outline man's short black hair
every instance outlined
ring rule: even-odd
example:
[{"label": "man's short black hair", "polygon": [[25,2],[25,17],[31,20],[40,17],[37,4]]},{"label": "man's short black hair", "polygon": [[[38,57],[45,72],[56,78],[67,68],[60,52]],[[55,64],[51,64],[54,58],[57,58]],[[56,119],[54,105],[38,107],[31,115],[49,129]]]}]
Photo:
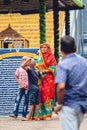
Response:
[{"label": "man's short black hair", "polygon": [[61,46],[61,50],[65,53],[67,54],[72,53],[76,51],[75,39],[73,37],[66,35],[67,36],[63,36],[60,41]]}]

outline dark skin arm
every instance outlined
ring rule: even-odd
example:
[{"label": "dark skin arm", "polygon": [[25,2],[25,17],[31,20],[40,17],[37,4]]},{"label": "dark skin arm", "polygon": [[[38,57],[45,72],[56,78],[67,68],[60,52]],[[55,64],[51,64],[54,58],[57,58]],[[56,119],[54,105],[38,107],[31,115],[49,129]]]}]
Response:
[{"label": "dark skin arm", "polygon": [[31,58],[27,58],[26,61],[23,62],[21,66],[24,68],[27,64],[28,66],[31,60]]},{"label": "dark skin arm", "polygon": [[57,100],[59,104],[62,104],[64,97],[65,85],[65,83],[61,83],[57,84]]},{"label": "dark skin arm", "polygon": [[[64,96],[65,88],[66,84],[64,83],[61,83],[57,84],[56,88],[57,86],[57,101],[59,105],[63,103]],[[54,108],[54,112],[57,113],[58,113],[59,110],[61,110],[62,106],[57,106]]]}]

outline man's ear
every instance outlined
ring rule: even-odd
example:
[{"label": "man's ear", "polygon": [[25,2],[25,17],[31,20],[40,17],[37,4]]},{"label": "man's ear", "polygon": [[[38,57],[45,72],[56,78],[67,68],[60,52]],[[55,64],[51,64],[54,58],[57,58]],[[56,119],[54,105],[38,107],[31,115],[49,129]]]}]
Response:
[{"label": "man's ear", "polygon": [[76,46],[75,48],[74,46],[74,51],[72,52],[76,52],[77,50]]},{"label": "man's ear", "polygon": [[63,49],[60,47],[60,52],[62,56],[64,53]]},{"label": "man's ear", "polygon": [[60,51],[62,51],[62,47],[60,45]]}]

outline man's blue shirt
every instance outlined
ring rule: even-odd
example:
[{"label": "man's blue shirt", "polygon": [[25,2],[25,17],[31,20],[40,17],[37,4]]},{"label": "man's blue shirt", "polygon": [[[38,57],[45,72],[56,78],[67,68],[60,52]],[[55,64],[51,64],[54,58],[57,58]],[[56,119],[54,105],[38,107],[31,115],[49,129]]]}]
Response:
[{"label": "man's blue shirt", "polygon": [[87,109],[87,60],[84,58],[75,54],[76,53],[73,53],[68,55],[58,64],[56,72],[57,74],[56,73],[55,83],[62,83],[60,82],[66,83],[65,92],[64,100],[63,101],[63,105],[68,106],[75,109],[75,110],[85,113],[85,112]]}]

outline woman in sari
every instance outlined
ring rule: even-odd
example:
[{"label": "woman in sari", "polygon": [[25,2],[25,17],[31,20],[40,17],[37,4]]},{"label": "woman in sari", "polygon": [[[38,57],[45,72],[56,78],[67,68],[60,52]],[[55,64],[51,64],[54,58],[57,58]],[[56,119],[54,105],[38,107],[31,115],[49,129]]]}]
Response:
[{"label": "woman in sari", "polygon": [[54,82],[56,67],[56,61],[54,56],[51,51],[50,45],[48,43],[44,43],[40,45],[40,51],[39,56],[37,61],[37,65],[36,65],[40,72],[43,72],[41,73],[45,76],[44,77],[40,83],[39,88],[40,86],[40,116],[39,114],[40,118],[40,119],[44,119],[51,118],[52,114],[53,107],[54,101],[54,92],[55,88],[54,86]]}]

